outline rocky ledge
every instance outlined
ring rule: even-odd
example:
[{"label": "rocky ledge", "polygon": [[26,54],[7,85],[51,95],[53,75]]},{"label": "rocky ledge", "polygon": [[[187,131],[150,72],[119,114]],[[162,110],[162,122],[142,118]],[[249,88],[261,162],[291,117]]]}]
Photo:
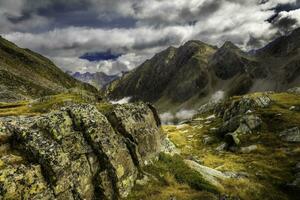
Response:
[{"label": "rocky ledge", "polygon": [[161,149],[161,142],[164,138],[160,128],[160,121],[155,110],[152,106],[142,103],[137,104],[117,105],[103,114],[93,105],[72,105],[44,115],[32,117],[12,117],[0,118],[0,149],[1,153],[0,168],[0,199],[104,199],[119,199],[127,196],[137,179],[143,176],[142,166],[146,165],[152,161]]}]

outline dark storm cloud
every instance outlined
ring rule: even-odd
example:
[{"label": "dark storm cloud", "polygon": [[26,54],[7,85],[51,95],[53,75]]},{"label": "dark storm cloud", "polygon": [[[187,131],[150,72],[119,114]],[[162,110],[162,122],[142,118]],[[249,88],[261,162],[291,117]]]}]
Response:
[{"label": "dark storm cloud", "polygon": [[[53,29],[54,28],[62,28],[70,26],[82,26],[98,28],[101,27],[133,27],[137,21],[130,17],[122,17],[116,14],[114,18],[108,19],[99,17],[99,11],[95,5],[99,4],[91,0],[63,0],[65,1],[57,0],[45,0],[41,1],[31,0],[24,0],[24,6],[20,9],[20,14],[16,16],[8,14],[4,16],[8,19],[7,20],[14,24],[19,24],[32,20],[35,16],[39,16],[45,19],[48,19],[48,22],[44,25],[43,29],[41,27],[37,27],[37,30],[42,30],[44,31]],[[14,31],[25,31],[17,27],[16,26]]]},{"label": "dark storm cloud", "polygon": [[280,3],[270,9],[276,13],[266,20],[274,26],[274,28],[278,29],[279,34],[286,34],[290,32],[294,29],[297,28],[299,21],[297,12],[300,10],[300,0],[294,0],[296,1],[285,3]]},{"label": "dark storm cloud", "polygon": [[273,20],[273,22],[274,26],[278,28],[280,32],[284,33],[285,34],[289,33],[291,31],[296,27],[294,26],[298,23],[297,19],[292,18],[288,17],[282,17],[284,18],[280,18]]},{"label": "dark storm cloud", "polygon": [[5,15],[7,19],[11,22],[15,24],[19,23],[23,23],[21,22],[28,20],[32,18],[32,14],[28,12],[21,12],[23,13],[19,16],[15,16],[7,14]]},{"label": "dark storm cloud", "polygon": [[300,0],[296,0],[295,2],[287,3],[280,3],[275,6],[276,7],[271,8],[271,10],[274,10],[275,14],[273,15],[268,19],[267,20],[268,22],[273,23],[278,17],[280,13],[281,12],[285,11],[288,12],[294,10],[296,10],[300,8]]},{"label": "dark storm cloud", "polygon": [[277,12],[275,13],[279,13],[283,11],[288,11],[295,10],[300,8],[300,0],[296,0],[298,1],[291,3],[279,4],[273,9]]}]

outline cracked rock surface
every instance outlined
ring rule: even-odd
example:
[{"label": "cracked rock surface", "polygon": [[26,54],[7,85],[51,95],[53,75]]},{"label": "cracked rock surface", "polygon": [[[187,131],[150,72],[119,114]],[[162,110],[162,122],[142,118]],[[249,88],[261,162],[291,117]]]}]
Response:
[{"label": "cracked rock surface", "polygon": [[1,154],[0,165],[0,199],[88,199],[120,199],[127,196],[137,179],[143,173],[140,167],[150,162],[158,154],[163,136],[160,129],[160,123],[153,107],[143,103],[138,104],[118,105],[105,115],[98,111],[96,107],[91,105],[73,105],[41,116],[31,117],[12,117],[0,118],[0,150]]}]

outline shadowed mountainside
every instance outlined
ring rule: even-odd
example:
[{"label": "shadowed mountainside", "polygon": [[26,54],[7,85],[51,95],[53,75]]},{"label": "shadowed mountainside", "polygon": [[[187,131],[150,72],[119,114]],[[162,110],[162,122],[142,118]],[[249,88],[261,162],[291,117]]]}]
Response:
[{"label": "shadowed mountainside", "polygon": [[209,101],[216,92],[220,91],[224,92],[224,96],[239,95],[257,91],[284,91],[300,84],[299,74],[300,70],[300,54],[299,49],[300,29],[297,29],[289,35],[281,37],[272,42],[265,47],[252,54],[244,52],[231,42],[226,42],[222,47],[218,48],[199,41],[190,41],[178,48],[171,47],[156,55],[152,59],[148,60],[136,69],[122,77],[122,78],[111,83],[106,92],[109,98],[114,99],[120,99],[126,97],[132,97],[133,101],[139,100],[148,101],[155,104],[160,111],[184,108],[193,108]]},{"label": "shadowed mountainside", "polygon": [[67,74],[54,65],[52,61],[28,49],[23,49],[8,41],[1,37],[0,38],[0,101],[11,101],[35,98],[65,92],[69,89],[76,88],[80,90],[85,90],[92,93],[97,93],[97,89],[85,83],[78,81]]}]

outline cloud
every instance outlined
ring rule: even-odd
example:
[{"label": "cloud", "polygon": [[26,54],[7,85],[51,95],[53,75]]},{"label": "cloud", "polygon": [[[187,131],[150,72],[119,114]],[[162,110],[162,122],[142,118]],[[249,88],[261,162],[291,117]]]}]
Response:
[{"label": "cloud", "polygon": [[[197,39],[215,45],[222,45],[226,40],[230,40],[245,50],[253,48],[260,48],[279,34],[283,34],[299,26],[299,0],[260,0],[251,1],[229,0],[120,0],[113,1],[109,0],[45,0],[41,1],[31,0],[0,0],[0,33],[6,38],[23,47],[29,48],[48,57],[65,70],[76,71],[101,71],[111,74],[133,69],[147,59],[171,45],[178,46],[191,39]],[[91,59],[83,60],[78,58],[91,52],[109,52],[113,55],[121,55],[111,59]]]},{"label": "cloud", "polygon": [[196,111],[194,110],[181,110],[175,114],[175,117],[180,120],[191,119],[196,113]]},{"label": "cloud", "polygon": [[132,97],[125,97],[117,101],[109,101],[113,104],[126,104],[130,102],[131,98]]},{"label": "cloud", "polygon": [[215,103],[217,103],[224,99],[225,95],[225,92],[220,90],[221,91],[216,91],[211,97],[210,102]]},{"label": "cloud", "polygon": [[192,119],[192,117],[198,112],[195,110],[183,110],[185,109],[178,111],[177,113],[173,113],[169,112],[163,113],[159,115],[163,124],[171,124],[178,123],[185,120]]},{"label": "cloud", "polygon": [[163,113],[159,115],[160,118],[162,122],[162,124],[173,124],[174,119],[174,115],[172,113],[168,112],[164,113]]},{"label": "cloud", "polygon": [[300,9],[296,9],[298,10],[284,11],[280,12],[276,18],[274,19],[272,23],[275,25],[282,34],[286,34],[298,27],[300,26]]}]

